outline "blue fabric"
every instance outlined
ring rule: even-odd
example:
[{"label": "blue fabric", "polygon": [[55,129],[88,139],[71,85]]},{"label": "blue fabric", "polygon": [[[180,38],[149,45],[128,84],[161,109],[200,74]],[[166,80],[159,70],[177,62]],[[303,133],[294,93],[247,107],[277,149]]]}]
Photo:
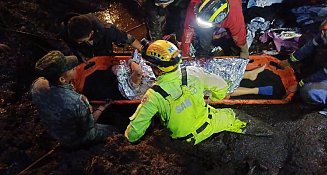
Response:
[{"label": "blue fabric", "polygon": [[300,94],[303,100],[308,103],[315,104],[327,105],[327,80],[322,82],[308,83],[304,84],[300,91]]},{"label": "blue fabric", "polygon": [[271,86],[262,86],[264,87],[259,87],[259,91],[258,94],[263,95],[272,95],[273,93],[273,87]]}]

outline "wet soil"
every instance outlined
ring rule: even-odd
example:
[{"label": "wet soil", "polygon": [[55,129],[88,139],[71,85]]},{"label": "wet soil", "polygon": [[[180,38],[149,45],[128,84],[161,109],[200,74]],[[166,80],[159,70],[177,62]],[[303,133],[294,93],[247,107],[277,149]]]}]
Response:
[{"label": "wet soil", "polygon": [[[22,174],[225,174],[325,174],[327,170],[327,118],[317,113],[318,107],[303,104],[297,94],[290,103],[283,105],[251,105],[217,106],[218,107],[230,107],[244,111],[248,114],[273,126],[275,133],[273,137],[261,137],[228,133],[221,133],[196,146],[177,140],[171,140],[167,131],[155,120],[142,140],[135,144],[130,144],[122,134],[113,135],[104,143],[74,150],[68,150],[60,147],[55,149],[51,154]],[[85,13],[103,11],[114,8],[108,13],[119,14],[119,19],[115,19],[122,29],[127,30],[142,23],[142,19],[138,16],[135,3],[130,0],[126,0],[126,4],[120,1],[62,0],[25,0],[21,1],[13,0],[9,1],[0,1],[0,42],[10,46],[12,51],[0,54],[0,174],[16,174],[53,149],[57,143],[50,137],[48,132],[40,122],[37,110],[33,105],[28,91],[31,83],[35,77],[33,69],[34,62],[50,50],[57,49],[64,50],[66,46],[57,38],[55,22],[65,13],[70,12]],[[115,115],[109,112],[102,118],[102,122],[113,122],[120,126],[121,131],[127,126],[129,115],[120,115],[118,106],[114,106]],[[143,25],[142,27],[132,31],[138,39],[145,36],[145,29]],[[137,106],[128,106],[124,111],[133,110]],[[317,3],[318,1],[303,1],[302,6],[305,2]],[[126,48],[116,52],[125,52]],[[111,117],[112,121],[106,119]]]}]

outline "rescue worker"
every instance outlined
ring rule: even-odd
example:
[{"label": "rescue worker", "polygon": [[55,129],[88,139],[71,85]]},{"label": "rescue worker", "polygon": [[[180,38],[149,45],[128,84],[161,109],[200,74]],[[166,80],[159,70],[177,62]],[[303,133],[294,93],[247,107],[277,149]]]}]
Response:
[{"label": "rescue worker", "polygon": [[[327,114],[327,66],[325,61],[325,66],[317,71],[311,75],[299,81],[298,87],[300,91],[300,95],[304,101],[311,104],[316,104],[325,106],[326,116]],[[290,63],[301,62],[305,60],[311,59],[313,54],[320,48],[327,48],[327,19],[320,25],[320,32],[313,39],[308,42],[303,46],[290,55],[289,59],[281,61],[280,66],[283,68],[290,66]]]},{"label": "rescue worker", "polygon": [[[244,18],[242,11],[242,0],[204,0],[203,2],[195,6],[195,12],[197,24],[197,27],[195,27],[196,34],[198,35],[200,47],[200,53],[202,50],[204,56],[209,55],[214,46],[212,44],[213,38],[217,38],[216,45],[221,46],[225,54],[232,55],[238,55],[243,58],[248,58],[249,54],[248,47],[246,41],[246,28]],[[224,36],[227,33],[222,30],[225,29],[231,36],[233,41],[232,42]],[[218,31],[218,34],[214,36],[214,31]],[[229,41],[232,45],[228,44]]]},{"label": "rescue worker", "polygon": [[96,121],[104,110],[109,106],[109,103],[99,107],[93,111],[86,97],[76,92],[71,82],[75,75],[75,68],[78,64],[77,56],[65,56],[59,51],[51,51],[36,62],[35,69],[42,77],[37,79],[33,84],[31,90],[33,102],[37,107],[40,114],[41,121],[48,127],[52,136],[56,139],[65,147],[75,147],[84,144],[105,140],[107,136],[111,134],[115,131],[114,127],[109,125],[97,124]]},{"label": "rescue worker", "polygon": [[171,132],[172,139],[180,139],[197,144],[204,140],[215,133],[226,131],[242,133],[247,124],[236,117],[234,111],[228,108],[220,109],[216,109],[205,103],[203,91],[207,90],[211,91],[210,100],[215,101],[223,99],[227,93],[228,85],[222,78],[217,75],[205,72],[200,68],[191,66],[182,68],[178,67],[181,62],[181,54],[177,47],[168,41],[162,40],[157,40],[145,48],[145,53],[143,57],[152,68],[154,73],[157,77],[153,87],[147,90],[136,111],[130,118],[130,123],[125,132],[125,136],[130,142],[134,142],[138,140],[142,137],[149,126],[155,114],[159,114],[161,120],[164,124]]},{"label": "rescue worker", "polygon": [[148,29],[150,40],[154,41],[157,40],[162,39],[165,35],[173,33],[177,34],[177,39],[181,41],[183,20],[185,16],[185,10],[188,4],[188,1],[182,0],[137,0],[139,4],[142,8],[144,12],[145,21]]},{"label": "rescue worker", "polygon": [[82,14],[84,15],[75,14],[71,15],[69,19],[64,20],[62,23],[62,28],[64,28],[62,34],[63,39],[65,40],[72,51],[77,56],[81,59],[87,60],[95,56],[113,55],[113,43],[119,46],[125,44],[129,44],[140,51],[142,48],[142,46],[138,40],[133,36],[125,32],[120,30],[112,24],[105,24],[100,21],[94,14],[90,13],[88,14]]}]

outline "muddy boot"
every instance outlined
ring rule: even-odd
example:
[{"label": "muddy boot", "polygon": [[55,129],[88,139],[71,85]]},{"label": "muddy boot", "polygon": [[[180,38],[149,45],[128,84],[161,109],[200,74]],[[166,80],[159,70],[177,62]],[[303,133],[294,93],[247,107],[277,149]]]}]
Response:
[{"label": "muddy boot", "polygon": [[251,136],[268,137],[272,137],[272,136],[274,133],[274,128],[268,124],[257,119],[243,112],[243,111],[233,109],[236,114],[236,117],[243,121],[246,121],[247,123],[247,124],[243,132],[243,134]]}]

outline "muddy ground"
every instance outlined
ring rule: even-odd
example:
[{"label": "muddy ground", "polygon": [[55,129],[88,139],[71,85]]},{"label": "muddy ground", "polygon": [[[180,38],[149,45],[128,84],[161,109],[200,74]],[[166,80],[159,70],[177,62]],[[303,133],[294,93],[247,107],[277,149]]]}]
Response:
[{"label": "muddy ground", "polygon": [[[327,118],[318,114],[318,107],[303,104],[297,94],[290,103],[283,105],[253,105],[231,106],[234,108],[242,110],[254,117],[270,124],[275,127],[275,135],[271,137],[258,137],[224,133],[218,135],[195,147],[180,141],[174,141],[169,139],[167,131],[159,124],[155,124],[138,144],[131,144],[120,134],[109,137],[105,143],[83,148],[76,150],[67,150],[60,147],[38,163],[21,174],[206,174],[327,174]],[[35,77],[33,69],[34,63],[49,50],[58,49],[65,51],[65,46],[57,39],[55,23],[62,14],[72,11],[82,13],[105,11],[109,8],[112,14],[119,16],[112,21],[125,31],[142,23],[142,19],[137,13],[136,4],[128,0],[124,3],[117,1],[65,0],[18,0],[4,1],[0,0],[0,43],[6,44],[11,47],[10,52],[0,54],[0,174],[17,174],[25,168],[54,148],[57,143],[49,135],[46,129],[40,123],[37,110],[31,103],[31,98],[28,92],[30,84]],[[299,6],[309,4],[319,4],[323,1],[289,1],[285,5]],[[145,36],[145,28],[143,26],[131,32],[139,39]],[[130,15],[126,21],[119,17],[127,14]],[[119,52],[128,52],[128,48],[117,50]],[[121,116],[123,121],[127,121],[127,116]],[[122,128],[126,123],[121,123]],[[130,106],[131,110],[136,106]]]}]

